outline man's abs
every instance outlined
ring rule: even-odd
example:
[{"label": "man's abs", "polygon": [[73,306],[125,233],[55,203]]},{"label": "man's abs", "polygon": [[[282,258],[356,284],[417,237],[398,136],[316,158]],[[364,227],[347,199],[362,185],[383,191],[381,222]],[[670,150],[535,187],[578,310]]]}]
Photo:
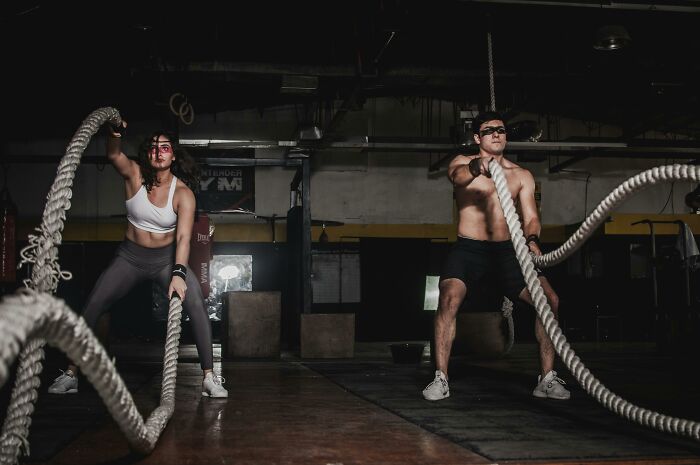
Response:
[{"label": "man's abs", "polygon": [[[478,240],[497,241],[506,241],[511,238],[494,184],[491,179],[477,178],[471,185],[465,188],[456,189],[455,193],[459,212],[458,235]],[[509,188],[512,198],[517,198],[520,184],[514,179],[509,179]]]},{"label": "man's abs", "polygon": [[506,241],[510,239],[510,235],[501,206],[497,199],[490,199],[465,205],[460,203],[458,197],[459,219],[457,232],[459,236],[476,240],[499,241]]}]

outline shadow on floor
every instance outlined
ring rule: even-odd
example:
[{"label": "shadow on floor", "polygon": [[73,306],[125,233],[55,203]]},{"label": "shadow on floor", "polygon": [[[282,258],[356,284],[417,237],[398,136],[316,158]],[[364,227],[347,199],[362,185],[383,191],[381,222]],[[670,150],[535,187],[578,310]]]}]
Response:
[{"label": "shadow on floor", "polygon": [[[494,461],[518,460],[587,459],[697,456],[700,464],[700,443],[649,429],[620,418],[589,397],[563,366],[559,371],[573,393],[570,401],[557,401],[534,398],[531,393],[535,385],[538,363],[532,346],[516,348],[507,358],[488,361],[452,360],[450,368],[451,398],[432,403],[422,399],[421,391],[433,377],[433,367],[427,359],[418,365],[395,364],[388,360],[305,361],[305,365],[346,389],[428,430],[446,438]],[[617,394],[639,406],[700,422],[700,391],[693,360],[659,356],[643,348],[639,350],[627,348],[581,350],[582,358],[594,375]]]}]

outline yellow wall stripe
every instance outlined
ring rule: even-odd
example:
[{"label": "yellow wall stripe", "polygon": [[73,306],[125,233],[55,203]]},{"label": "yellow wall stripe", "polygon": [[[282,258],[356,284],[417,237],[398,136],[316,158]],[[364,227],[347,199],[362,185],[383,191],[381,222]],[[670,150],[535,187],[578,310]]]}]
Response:
[{"label": "yellow wall stripe", "polygon": [[[456,240],[456,225],[452,224],[347,224],[340,226],[326,226],[326,232],[330,242],[356,242],[361,237],[394,238],[428,238],[437,242],[444,241],[452,242]],[[634,222],[643,219],[662,221],[684,220],[691,228],[694,234],[700,234],[700,215],[688,214],[667,215],[645,214],[613,214],[610,221],[605,223],[602,232],[607,235],[649,235],[649,229],[647,225],[630,226]],[[123,241],[126,228],[126,222],[89,222],[68,220],[64,226],[63,241]],[[270,224],[215,223],[215,242],[272,242],[272,230]],[[554,225],[543,225],[541,239],[545,243],[563,243],[575,229],[570,226]],[[34,229],[41,222],[37,218],[34,222],[25,219],[17,223],[17,240],[26,240],[29,233],[35,234]],[[661,235],[674,235],[678,233],[678,226],[674,224],[657,224],[654,233]],[[278,222],[275,226],[275,241],[286,242],[286,223]],[[323,228],[318,226],[312,226],[312,241],[317,242]]]}]

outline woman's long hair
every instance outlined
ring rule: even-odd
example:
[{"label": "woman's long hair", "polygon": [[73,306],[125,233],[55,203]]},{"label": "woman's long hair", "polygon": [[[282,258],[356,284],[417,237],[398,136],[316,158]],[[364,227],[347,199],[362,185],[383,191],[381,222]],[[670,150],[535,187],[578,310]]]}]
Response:
[{"label": "woman's long hair", "polygon": [[156,171],[151,164],[149,158],[149,154],[150,148],[154,141],[158,140],[160,136],[164,136],[168,138],[173,149],[173,153],[175,157],[171,166],[171,170],[174,175],[182,180],[195,194],[199,189],[200,170],[193,158],[177,142],[177,140],[173,134],[162,131],[152,133],[140,146],[138,153],[138,163],[140,167],[144,185],[149,193],[156,184]]}]

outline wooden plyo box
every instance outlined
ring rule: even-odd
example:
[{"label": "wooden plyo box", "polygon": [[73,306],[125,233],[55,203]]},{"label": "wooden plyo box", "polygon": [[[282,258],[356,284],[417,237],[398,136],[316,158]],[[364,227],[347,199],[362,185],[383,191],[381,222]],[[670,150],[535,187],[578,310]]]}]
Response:
[{"label": "wooden plyo box", "polygon": [[280,351],[281,292],[277,291],[234,291],[224,293],[223,298],[224,307],[222,314],[222,358],[279,358]]}]

